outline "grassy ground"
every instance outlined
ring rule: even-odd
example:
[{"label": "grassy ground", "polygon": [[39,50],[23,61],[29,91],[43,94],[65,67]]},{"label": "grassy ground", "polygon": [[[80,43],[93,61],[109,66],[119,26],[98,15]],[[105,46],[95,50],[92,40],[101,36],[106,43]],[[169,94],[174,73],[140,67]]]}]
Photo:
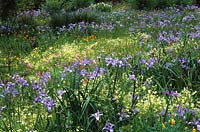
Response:
[{"label": "grassy ground", "polygon": [[179,131],[191,132],[199,128],[200,122],[199,99],[200,95],[199,91],[200,81],[199,23],[199,8],[195,7],[188,7],[182,10],[171,8],[165,10],[145,11],[139,11],[131,10],[126,6],[116,6],[111,13],[102,13],[107,23],[110,23],[114,28],[112,31],[108,30],[100,30],[87,34],[69,33],[50,30],[43,32],[38,32],[31,30],[24,31],[10,35],[2,35],[0,39],[0,80],[1,95],[0,112],[0,130],[5,131],[26,131],[30,130],[41,131],[100,131],[104,130],[113,131],[136,131],[157,132],[164,131],[168,132]]}]

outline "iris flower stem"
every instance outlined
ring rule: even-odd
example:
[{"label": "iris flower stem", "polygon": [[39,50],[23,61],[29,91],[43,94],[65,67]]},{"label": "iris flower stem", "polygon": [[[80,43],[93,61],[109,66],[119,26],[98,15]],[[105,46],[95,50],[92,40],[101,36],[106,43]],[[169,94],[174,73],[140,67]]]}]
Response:
[{"label": "iris flower stem", "polygon": [[169,107],[171,100],[169,97],[167,100],[167,105],[165,111],[164,117],[164,121],[163,122],[167,121],[166,120],[169,108]]},{"label": "iris flower stem", "polygon": [[118,71],[118,67],[117,67],[115,76],[114,81],[113,89],[112,94],[114,93],[116,84],[117,83]]}]

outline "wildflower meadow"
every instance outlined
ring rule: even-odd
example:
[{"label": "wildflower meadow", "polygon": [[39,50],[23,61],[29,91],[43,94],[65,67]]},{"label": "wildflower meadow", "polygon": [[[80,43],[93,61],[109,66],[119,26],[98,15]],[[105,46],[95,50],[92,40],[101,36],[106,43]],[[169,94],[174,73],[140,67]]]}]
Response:
[{"label": "wildflower meadow", "polygon": [[[200,12],[200,8],[197,1],[196,3],[190,0],[176,3],[161,3],[157,5],[140,1],[128,0],[108,1],[88,0],[60,0],[44,0],[21,2],[16,0],[13,9],[11,4],[0,4],[0,12],[1,16],[0,23],[0,132],[120,132],[200,132]],[[4,12],[6,10],[10,12]]]}]

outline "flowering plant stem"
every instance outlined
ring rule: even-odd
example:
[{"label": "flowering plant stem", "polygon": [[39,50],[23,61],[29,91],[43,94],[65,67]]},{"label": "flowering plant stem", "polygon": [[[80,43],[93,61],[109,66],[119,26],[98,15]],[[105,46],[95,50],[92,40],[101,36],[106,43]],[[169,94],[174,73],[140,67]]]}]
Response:
[{"label": "flowering plant stem", "polygon": [[171,98],[168,98],[167,101],[167,105],[165,111],[163,123],[164,122],[166,121],[169,108],[171,100]]}]

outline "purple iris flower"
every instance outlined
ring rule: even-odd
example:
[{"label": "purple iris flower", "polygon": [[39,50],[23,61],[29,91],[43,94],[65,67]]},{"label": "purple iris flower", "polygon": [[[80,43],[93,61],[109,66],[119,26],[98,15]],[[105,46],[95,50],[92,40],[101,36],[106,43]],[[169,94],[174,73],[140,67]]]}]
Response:
[{"label": "purple iris flower", "polygon": [[97,121],[101,120],[100,119],[100,116],[104,115],[103,114],[99,112],[99,110],[95,113],[93,115],[92,113],[90,117],[94,117],[96,120]]},{"label": "purple iris flower", "polygon": [[99,73],[100,77],[101,76],[106,73],[106,69],[104,68],[100,68]]},{"label": "purple iris flower", "polygon": [[47,93],[44,91],[39,91],[39,98],[43,99],[43,98],[47,96]]},{"label": "purple iris flower", "polygon": [[138,112],[139,114],[139,110],[140,109],[136,108],[132,110],[132,111],[135,116]]},{"label": "purple iris flower", "polygon": [[79,62],[77,61],[75,61],[73,65],[74,68],[77,69],[79,65]]},{"label": "purple iris flower", "polygon": [[114,97],[110,100],[113,102],[116,102],[117,99]]},{"label": "purple iris flower", "polygon": [[171,91],[171,96],[176,98],[180,96],[180,94],[176,91]]},{"label": "purple iris flower", "polygon": [[110,123],[111,122],[106,122],[106,124],[103,128],[102,131],[106,130],[110,132],[111,132],[115,131],[113,130],[114,124]]},{"label": "purple iris flower", "polygon": [[34,97],[34,102],[37,103],[41,101],[41,98],[37,97],[35,99]]},{"label": "purple iris flower", "polygon": [[120,67],[124,67],[126,65],[122,62],[124,61],[119,60],[118,63],[119,68]]},{"label": "purple iris flower", "polygon": [[59,100],[60,99],[62,99],[62,95],[67,92],[64,90],[65,91],[61,90],[58,90],[57,92]]},{"label": "purple iris flower", "polygon": [[198,119],[192,123],[195,125],[200,125],[200,118]]},{"label": "purple iris flower", "polygon": [[0,115],[2,113],[3,109],[7,108],[5,107],[7,106],[0,106]]},{"label": "purple iris flower", "polygon": [[172,34],[169,35],[169,36],[171,40],[175,42],[178,41],[179,38],[176,37]]},{"label": "purple iris flower", "polygon": [[19,94],[18,90],[14,89],[12,91],[12,96],[14,97]]},{"label": "purple iris flower", "polygon": [[38,83],[33,81],[32,84],[33,90],[40,90],[41,88],[40,84],[38,84]]},{"label": "purple iris flower", "polygon": [[90,61],[85,58],[82,60],[84,66],[86,66],[90,64]]},{"label": "purple iris flower", "polygon": [[140,63],[146,65],[147,63],[148,62],[144,59],[141,59]]},{"label": "purple iris flower", "polygon": [[51,78],[51,76],[50,72],[45,72],[43,76],[40,80],[40,84],[45,85],[47,81]]},{"label": "purple iris flower", "polygon": [[87,70],[85,69],[84,69],[80,71],[80,75],[83,77],[87,74]]},{"label": "purple iris flower", "polygon": [[18,77],[20,78],[15,79],[18,84],[22,87],[25,87],[29,85],[27,81],[27,80],[24,79],[24,78]]},{"label": "purple iris flower", "polygon": [[163,108],[161,112],[159,114],[160,116],[164,116],[166,112],[164,108]]},{"label": "purple iris flower", "polygon": [[0,87],[1,89],[4,85],[3,81],[0,81]]},{"label": "purple iris flower", "polygon": [[54,100],[51,99],[47,97],[48,98],[44,98],[43,101],[44,104],[47,109],[48,112],[50,113],[54,105],[55,106],[56,105]]},{"label": "purple iris flower", "polygon": [[63,81],[66,77],[66,73],[64,72],[62,72],[61,75],[61,81]]},{"label": "purple iris flower", "polygon": [[171,63],[167,62],[165,65],[166,68],[171,68],[173,65],[173,63]]},{"label": "purple iris flower", "polygon": [[163,35],[161,34],[163,33],[159,33],[159,37],[158,40],[159,42],[165,39]]},{"label": "purple iris flower", "polygon": [[200,132],[200,124],[197,125],[197,130],[199,130]]},{"label": "purple iris flower", "polygon": [[71,73],[72,71],[70,67],[65,67],[64,70],[64,72],[68,72]]},{"label": "purple iris flower", "polygon": [[45,72],[43,76],[43,78],[47,80],[51,78],[51,76],[50,72]]},{"label": "purple iris flower", "polygon": [[134,93],[132,96],[132,98],[135,102],[138,98],[138,95]]},{"label": "purple iris flower", "polygon": [[196,110],[192,109],[191,112],[192,116],[195,116],[196,114]]},{"label": "purple iris flower", "polygon": [[124,113],[124,108],[121,113],[117,113],[120,115],[119,120],[122,121],[122,120],[130,117],[130,115],[125,112]]},{"label": "purple iris flower", "polygon": [[107,64],[108,65],[112,65],[113,59],[110,57],[106,57],[105,60]]},{"label": "purple iris flower", "polygon": [[112,62],[112,66],[117,66],[119,62],[119,59],[113,59]]},{"label": "purple iris flower", "polygon": [[197,130],[200,130],[200,118],[196,120],[188,123],[189,125],[193,125],[197,127]]},{"label": "purple iris flower", "polygon": [[89,79],[96,79],[99,75],[99,67],[96,66],[92,72],[90,74],[89,72],[89,76],[88,74]]},{"label": "purple iris flower", "polygon": [[176,115],[180,117],[184,118],[186,113],[188,112],[188,109],[187,108],[183,108],[183,107],[179,105],[175,108],[177,108],[177,110],[175,114]]},{"label": "purple iris flower", "polygon": [[171,95],[170,91],[169,90],[165,90],[167,91],[164,91],[164,94],[168,97],[172,96]]},{"label": "purple iris flower", "polygon": [[14,89],[15,87],[15,83],[9,82],[7,84],[7,89]]},{"label": "purple iris flower", "polygon": [[32,130],[28,130],[25,132],[35,132]]},{"label": "purple iris flower", "polygon": [[168,90],[164,91],[164,93],[167,97],[171,98],[169,97],[175,97],[176,98],[180,96],[180,94],[176,91],[171,91]]},{"label": "purple iris flower", "polygon": [[200,58],[198,61],[197,59],[197,64],[200,64]]},{"label": "purple iris flower", "polygon": [[169,53],[173,53],[175,51],[173,49],[169,49],[168,52]]},{"label": "purple iris flower", "polygon": [[3,93],[8,94],[12,94],[13,98],[14,97],[19,94],[17,90],[15,88],[15,83],[9,82],[5,85],[7,86],[5,90],[4,89]]},{"label": "purple iris flower", "polygon": [[136,79],[135,75],[133,74],[129,74],[129,79],[133,81],[137,80]]}]

